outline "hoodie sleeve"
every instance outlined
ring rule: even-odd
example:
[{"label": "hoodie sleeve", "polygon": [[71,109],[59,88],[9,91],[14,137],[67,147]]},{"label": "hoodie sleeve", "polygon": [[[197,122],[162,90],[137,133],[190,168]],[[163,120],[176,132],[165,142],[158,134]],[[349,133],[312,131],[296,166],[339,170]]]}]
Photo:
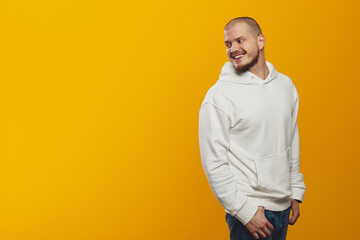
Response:
[{"label": "hoodie sleeve", "polygon": [[233,216],[234,216],[245,225],[248,223],[255,214],[258,208],[257,204],[247,201],[247,197],[241,191],[230,167],[227,157],[227,152],[229,148],[230,141],[229,136],[229,131],[230,125],[228,115],[222,110],[214,104],[207,102],[200,107],[199,120],[199,140],[202,165],[213,193],[224,208]]},{"label": "hoodie sleeve", "polygon": [[299,138],[299,134],[298,130],[297,119],[299,104],[299,96],[297,91],[294,85],[293,86],[294,107],[294,111],[292,117],[292,142],[291,149],[292,147],[291,172],[291,185],[293,194],[291,198],[298,200],[302,202],[304,195],[305,190],[306,188],[304,182],[302,173],[299,172],[300,168],[300,157]]}]

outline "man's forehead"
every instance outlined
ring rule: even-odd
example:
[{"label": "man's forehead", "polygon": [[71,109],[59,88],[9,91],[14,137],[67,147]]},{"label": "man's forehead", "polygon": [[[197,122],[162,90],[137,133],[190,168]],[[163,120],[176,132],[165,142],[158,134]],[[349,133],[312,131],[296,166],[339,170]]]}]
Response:
[{"label": "man's forehead", "polygon": [[236,22],[238,23],[233,23],[229,28],[224,30],[224,34],[225,40],[231,40],[232,38],[236,38],[248,36],[250,34],[251,34],[248,24],[247,24],[243,22]]},{"label": "man's forehead", "polygon": [[227,27],[224,31],[226,33],[231,33],[236,31],[237,32],[250,32],[250,28],[248,24],[244,22],[236,22]]}]

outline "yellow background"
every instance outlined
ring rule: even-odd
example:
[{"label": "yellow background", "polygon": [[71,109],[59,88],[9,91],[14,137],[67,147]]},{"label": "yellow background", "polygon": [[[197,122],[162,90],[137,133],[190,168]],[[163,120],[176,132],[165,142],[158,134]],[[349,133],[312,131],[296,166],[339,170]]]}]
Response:
[{"label": "yellow background", "polygon": [[358,239],[359,161],[359,105],[360,101],[359,55],[359,2],[354,0],[332,1],[202,1],[88,1],[2,0],[0,4],[0,183],[0,240],[160,239],[228,239],[225,212],[212,193],[202,169],[198,144],[198,111],[206,92],[217,80],[222,66],[227,59],[223,42],[223,27],[231,19],[240,16],[251,16],[258,21],[266,38],[265,56],[278,71],[291,77],[299,92],[300,104],[298,124],[300,132],[301,166],[307,188],[298,223],[289,227],[288,239]]}]

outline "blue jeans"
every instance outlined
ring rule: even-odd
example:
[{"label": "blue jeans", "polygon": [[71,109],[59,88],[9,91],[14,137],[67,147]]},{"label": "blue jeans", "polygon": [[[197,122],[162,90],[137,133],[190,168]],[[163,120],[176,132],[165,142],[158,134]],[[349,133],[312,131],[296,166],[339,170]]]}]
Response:
[{"label": "blue jeans", "polygon": [[[259,234],[259,239],[274,240],[285,240],[287,232],[290,214],[290,206],[288,209],[281,211],[276,211],[264,210],[265,216],[268,220],[274,227],[274,231],[269,230],[272,234],[263,239]],[[236,218],[230,214],[226,212],[226,221],[228,225],[230,233],[230,240],[256,240],[253,236],[243,224]]]}]

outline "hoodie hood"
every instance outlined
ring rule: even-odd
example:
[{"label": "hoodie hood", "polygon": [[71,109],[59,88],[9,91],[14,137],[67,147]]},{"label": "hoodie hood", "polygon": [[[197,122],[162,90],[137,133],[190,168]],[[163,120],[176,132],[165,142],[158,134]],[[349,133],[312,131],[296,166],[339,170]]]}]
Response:
[{"label": "hoodie hood", "polygon": [[264,80],[260,78],[254,74],[248,71],[241,73],[236,72],[236,71],[234,67],[231,62],[226,62],[223,67],[218,81],[232,82],[234,83],[248,85],[252,85],[265,84],[271,81],[276,78],[277,74],[277,72],[274,67],[271,63],[266,61],[266,64],[269,70],[269,73],[266,79]]}]

